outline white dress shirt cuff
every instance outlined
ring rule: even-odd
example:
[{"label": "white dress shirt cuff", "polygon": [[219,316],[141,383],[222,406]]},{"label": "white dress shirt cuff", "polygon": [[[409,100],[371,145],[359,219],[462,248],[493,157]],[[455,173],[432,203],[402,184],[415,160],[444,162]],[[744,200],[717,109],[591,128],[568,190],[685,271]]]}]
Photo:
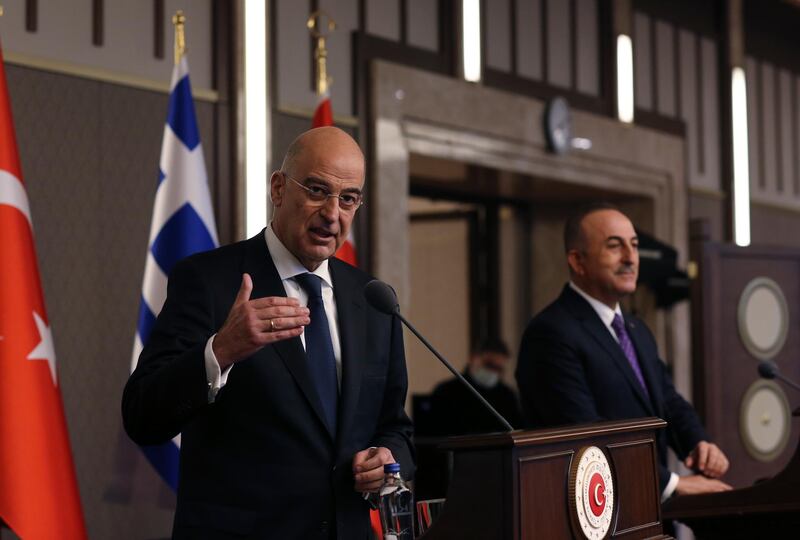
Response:
[{"label": "white dress shirt cuff", "polygon": [[207,378],[208,396],[208,402],[213,403],[219,391],[226,383],[231,370],[233,366],[229,366],[223,373],[221,370],[219,364],[213,350],[213,341],[217,334],[213,334],[207,342],[204,353],[205,366]]},{"label": "white dress shirt cuff", "polygon": [[678,484],[679,479],[679,475],[673,472],[663,492],[662,491],[661,501],[663,502],[670,498],[673,494]]}]

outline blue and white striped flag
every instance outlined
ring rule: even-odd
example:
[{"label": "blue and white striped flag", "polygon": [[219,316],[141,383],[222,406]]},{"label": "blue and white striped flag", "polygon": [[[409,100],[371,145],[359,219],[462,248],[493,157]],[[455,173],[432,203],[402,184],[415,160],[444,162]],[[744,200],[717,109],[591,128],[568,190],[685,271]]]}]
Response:
[{"label": "blue and white striped flag", "polygon": [[[135,339],[131,370],[135,369],[141,349],[146,344],[158,314],[163,306],[167,291],[167,276],[177,261],[196,252],[209,250],[219,246],[203,157],[192,97],[187,59],[184,55],[173,69],[166,124],[163,137],[157,186],[142,288],[142,295]],[[173,489],[177,489],[180,439],[180,434],[173,441],[159,446],[143,447],[144,453],[161,476]]]}]

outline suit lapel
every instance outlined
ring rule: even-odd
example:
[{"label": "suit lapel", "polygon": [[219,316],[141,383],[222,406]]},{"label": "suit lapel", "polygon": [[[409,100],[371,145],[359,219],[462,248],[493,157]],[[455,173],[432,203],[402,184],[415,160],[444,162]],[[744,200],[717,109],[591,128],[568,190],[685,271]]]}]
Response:
[{"label": "suit lapel", "polygon": [[334,293],[337,309],[338,327],[341,346],[342,376],[338,424],[340,433],[352,433],[352,423],[354,419],[360,391],[363,372],[363,362],[366,352],[366,312],[359,286],[347,271],[345,264],[331,258],[329,265],[334,286]]},{"label": "suit lapel", "polygon": [[650,414],[654,414],[653,406],[644,391],[618,342],[614,340],[609,330],[589,303],[567,285],[564,289],[562,295],[571,312],[581,323],[587,331],[609,356],[617,368],[621,370],[633,391],[641,403]]},{"label": "suit lapel", "polygon": [[[286,293],[279,275],[268,249],[262,233],[248,241],[248,247],[243,271],[249,273],[253,279],[253,290],[250,299],[275,296],[285,297]],[[330,433],[325,422],[321,403],[309,373],[305,351],[299,336],[291,339],[276,342],[271,345],[281,359],[292,376],[322,425],[326,432]]]}]

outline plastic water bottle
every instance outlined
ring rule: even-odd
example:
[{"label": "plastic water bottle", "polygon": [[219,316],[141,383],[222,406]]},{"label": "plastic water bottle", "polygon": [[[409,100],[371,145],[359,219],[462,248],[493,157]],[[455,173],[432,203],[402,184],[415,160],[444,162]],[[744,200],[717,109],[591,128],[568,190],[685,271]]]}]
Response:
[{"label": "plastic water bottle", "polygon": [[396,463],[384,465],[385,478],[379,492],[380,498],[379,507],[384,540],[413,540],[413,494],[400,476],[400,465]]}]

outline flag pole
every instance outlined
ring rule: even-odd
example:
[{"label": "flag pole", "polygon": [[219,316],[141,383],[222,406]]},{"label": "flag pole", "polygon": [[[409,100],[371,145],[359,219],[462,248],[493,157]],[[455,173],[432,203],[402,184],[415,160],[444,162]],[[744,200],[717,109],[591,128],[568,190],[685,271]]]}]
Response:
[{"label": "flag pole", "polygon": [[185,37],[185,24],[186,18],[182,10],[178,10],[172,17],[172,21],[175,30],[174,35],[174,63],[177,65],[186,52]]},{"label": "flag pole", "polygon": [[316,88],[316,95],[321,96],[327,93],[330,86],[333,82],[333,79],[327,75],[327,51],[326,44],[327,34],[323,32],[322,26],[323,18],[327,18],[328,22],[326,26],[328,34],[336,29],[336,23],[327,13],[321,10],[316,10],[310,14],[306,24],[312,37],[316,40],[316,44],[314,54],[317,69]]}]

